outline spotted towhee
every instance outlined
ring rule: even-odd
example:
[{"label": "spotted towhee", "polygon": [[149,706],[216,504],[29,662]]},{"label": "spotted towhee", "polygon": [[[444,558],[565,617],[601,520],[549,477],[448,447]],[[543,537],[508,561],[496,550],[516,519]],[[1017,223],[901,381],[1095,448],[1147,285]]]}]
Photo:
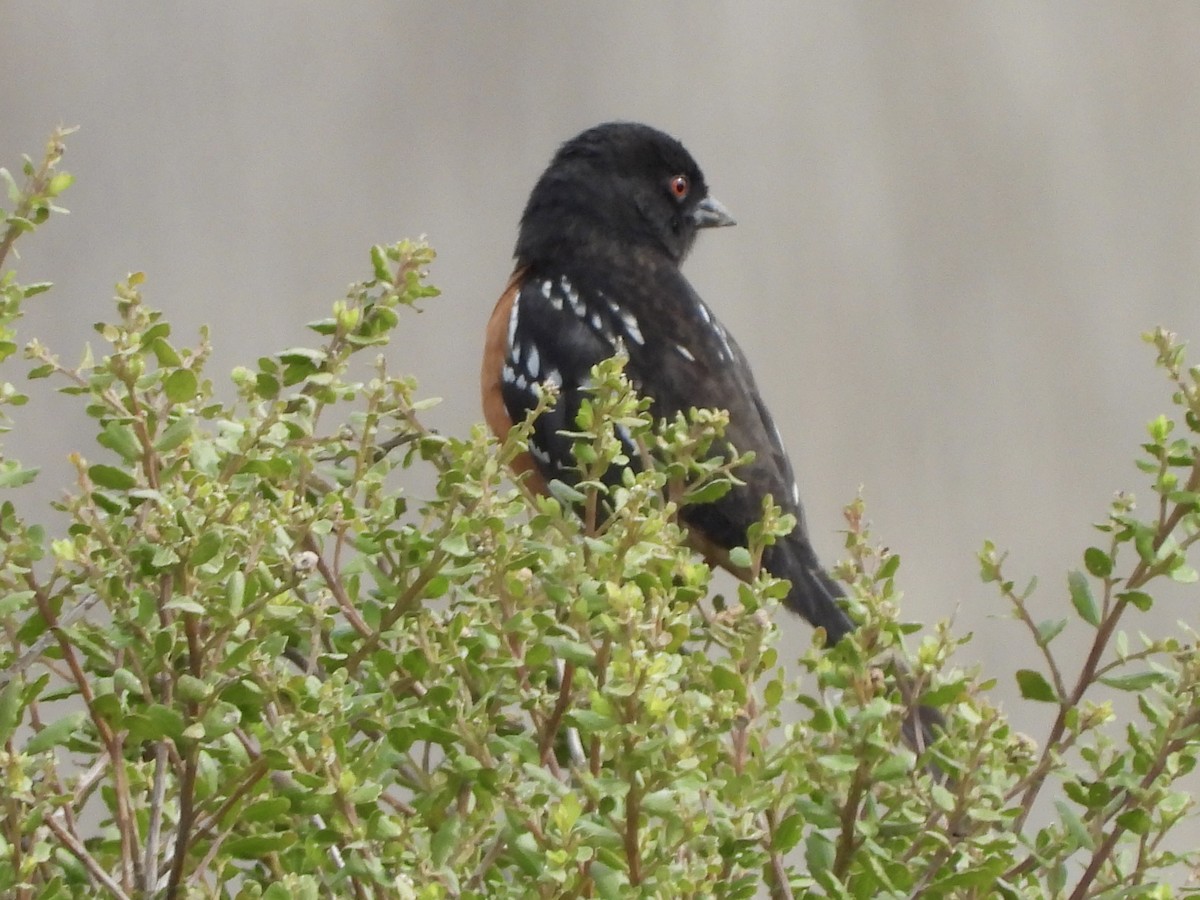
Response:
[{"label": "spotted towhee", "polygon": [[837,602],[843,592],[821,567],[810,541],[791,464],[743,352],[679,270],[700,229],[736,224],[732,216],[709,192],[700,168],[680,142],[646,125],[609,122],[590,129],[562,145],[534,188],[521,220],[515,270],[488,323],[482,371],[482,400],[488,425],[501,438],[537,404],[536,384],[554,384],[558,389],[557,403],[534,423],[527,456],[516,463],[537,490],[553,479],[572,480],[571,438],[562,433],[573,429],[591,367],[623,347],[629,358],[625,370],[638,391],[652,400],[653,415],[664,418],[696,407],[728,410],[727,442],[740,452],[753,451],[755,460],[737,471],[742,482],[715,502],[686,506],[680,513],[694,544],[711,560],[745,577],[729,565],[728,549],[747,544],[747,528],[760,519],[765,494],[798,519],[794,531],[764,552],[764,567],[774,575],[792,582],[785,604],[825,632],[832,645],[855,626]]}]

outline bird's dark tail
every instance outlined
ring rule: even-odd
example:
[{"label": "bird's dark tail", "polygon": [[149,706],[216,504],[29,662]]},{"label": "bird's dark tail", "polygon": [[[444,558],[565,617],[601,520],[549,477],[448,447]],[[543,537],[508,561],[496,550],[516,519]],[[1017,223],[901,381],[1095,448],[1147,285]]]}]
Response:
[{"label": "bird's dark tail", "polygon": [[[792,584],[784,602],[787,607],[807,620],[811,625],[825,629],[827,636],[826,645],[832,646],[857,627],[838,601],[845,596],[844,590],[821,566],[806,536],[793,533],[765,550],[764,567],[776,577],[787,578]],[[932,743],[937,733],[945,729],[945,719],[937,709],[923,705],[913,705],[901,729],[905,742],[918,754]],[[907,702],[915,701],[913,679],[900,660],[893,660],[897,682]]]},{"label": "bird's dark tail", "polygon": [[787,607],[804,618],[813,626],[824,628],[827,635],[827,644],[831,646],[856,627],[838,601],[846,595],[840,585],[823,570],[806,538],[793,533],[767,549],[764,555],[764,566],[775,577],[788,579],[792,585],[784,601]]}]

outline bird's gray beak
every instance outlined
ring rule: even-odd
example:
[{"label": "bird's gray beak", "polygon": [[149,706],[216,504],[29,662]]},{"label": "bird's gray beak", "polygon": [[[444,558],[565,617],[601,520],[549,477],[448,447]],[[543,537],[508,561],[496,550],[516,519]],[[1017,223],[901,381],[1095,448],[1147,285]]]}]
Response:
[{"label": "bird's gray beak", "polygon": [[710,196],[703,199],[696,207],[692,213],[692,221],[697,228],[731,226],[736,224],[736,220],[722,204],[714,198]]}]

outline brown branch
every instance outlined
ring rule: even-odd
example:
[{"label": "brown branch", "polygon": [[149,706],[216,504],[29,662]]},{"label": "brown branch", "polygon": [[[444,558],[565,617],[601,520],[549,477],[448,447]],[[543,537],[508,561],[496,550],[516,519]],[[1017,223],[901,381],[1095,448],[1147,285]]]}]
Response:
[{"label": "brown branch", "polygon": [[770,857],[771,889],[772,900],[794,900],[794,896],[791,890],[782,855],[774,849],[776,828],[777,824],[774,810],[769,809],[764,813],[767,829],[768,852]]},{"label": "brown branch", "polygon": [[100,865],[96,859],[89,853],[84,845],[59,822],[56,816],[52,815],[45,818],[45,823],[66,849],[82,863],[91,876],[119,900],[131,900],[131,895],[124,890]]},{"label": "brown branch", "polygon": [[539,760],[542,765],[546,765],[553,746],[554,740],[566,711],[570,704],[573,679],[575,665],[570,662],[566,662],[563,667],[559,694],[554,708],[550,716],[543,724],[539,741]]},{"label": "brown branch", "polygon": [[[1081,900],[1088,896],[1090,886],[1112,854],[1126,828],[1115,821],[1112,830],[1094,853],[1088,865],[1068,900]],[[1168,758],[1188,745],[1188,739],[1177,737],[1167,741],[1159,751],[1153,765],[1139,783],[1139,789],[1144,792],[1161,776],[1166,767]],[[1120,809],[1136,808],[1140,800],[1133,792],[1126,790],[1124,800],[1112,813],[1114,821]],[[1194,726],[1200,714],[1194,711],[1175,726],[1174,731],[1190,726]]]},{"label": "brown branch", "polygon": [[[40,168],[27,181],[20,201],[11,216],[26,220],[34,210],[33,199],[43,194],[49,185],[51,174],[66,150],[61,140],[75,129],[64,129],[60,128],[55,130],[47,144],[45,153]],[[16,223],[10,225],[0,240],[0,265],[3,264],[16,240],[25,231]]]},{"label": "brown branch", "polygon": [[315,540],[311,534],[306,534],[302,540],[302,545],[306,551],[313,553],[316,558],[316,567],[349,623],[361,637],[368,638],[373,637],[373,632],[363,619],[346,593],[339,577],[333,572],[325,561]]},{"label": "brown branch", "polygon": [[66,628],[77,621],[99,602],[101,595],[94,593],[86,596],[83,600],[60,617],[55,628],[50,628],[23,654],[11,665],[0,674],[0,682],[6,684],[38,661],[48,646],[58,638],[57,630]]},{"label": "brown branch", "polygon": [[[1078,705],[1086,692],[1093,684],[1104,653],[1122,615],[1129,603],[1118,597],[1109,616],[1101,622],[1086,660],[1070,696],[1061,704],[1035,771],[1038,776],[1031,779],[1020,801],[1022,811],[1013,825],[1014,830],[1019,832],[1031,813],[1033,805],[1053,762],[1053,753],[1062,749],[1057,746],[1066,730],[1066,722],[1070,710]],[[1165,518],[1160,515],[1160,524],[1152,542],[1152,549],[1157,552],[1191,509],[1183,504],[1178,504]],[[1135,590],[1157,575],[1161,568],[1141,558],[1125,582],[1128,589]],[[1193,461],[1193,467],[1183,492],[1193,493],[1200,489],[1200,459]]]},{"label": "brown branch", "polygon": [[833,865],[833,873],[839,878],[844,877],[849,867],[858,845],[855,838],[861,803],[869,782],[869,764],[864,757],[856,769],[849,792],[840,814],[840,827],[835,858]]},{"label": "brown branch", "polygon": [[625,806],[624,846],[628,867],[629,881],[632,886],[640,885],[642,879],[639,840],[640,794],[637,783],[637,772],[630,772],[629,785]]},{"label": "brown branch", "polygon": [[143,855],[142,891],[149,895],[156,889],[158,878],[158,848],[162,818],[167,768],[167,746],[161,739],[155,746],[155,766],[149,813],[149,821]]}]

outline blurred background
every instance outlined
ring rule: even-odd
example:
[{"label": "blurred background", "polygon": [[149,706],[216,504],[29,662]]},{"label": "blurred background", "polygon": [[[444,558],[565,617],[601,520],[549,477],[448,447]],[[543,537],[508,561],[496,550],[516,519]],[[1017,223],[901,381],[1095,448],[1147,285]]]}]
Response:
[{"label": "blurred background", "polygon": [[[112,310],[112,285],[134,269],[147,273],[146,301],[165,310],[182,345],[208,322],[217,351],[210,370],[229,398],[228,369],[311,338],[303,327],[370,271],[369,245],[425,233],[440,253],[431,276],[444,295],[406,318],[390,353],[394,370],[417,374],[427,395],[445,398],[427,420],[456,435],[480,421],[476,370],[483,325],[509,273],[517,220],[530,187],[559,143],[591,124],[616,118],[646,121],[682,139],[740,225],[702,236],[685,270],[743,346],[792,453],[817,547],[831,563],[841,550],[842,508],[863,485],[876,537],[900,553],[906,618],[928,622],[954,616],[957,630],[978,635],[961,659],[1000,679],[996,692],[1021,730],[1043,734],[1050,708],[1018,700],[1011,673],[1036,661],[1031,641],[979,575],[976,554],[986,537],[1010,551],[1009,576],[1039,575],[1038,618],[1068,615],[1066,583],[1116,490],[1134,490],[1149,506],[1149,487],[1131,462],[1148,420],[1169,408],[1169,388],[1139,334],[1159,324],[1200,339],[1200,4],[861,4],[716,2],[568,4],[357,3],[352,5],[111,3],[96,5],[10,0],[0,5],[0,166],[37,155],[55,124],[78,125],[63,166],[78,177],[62,203],[72,211],[23,244],[21,280],[57,283],[32,306],[21,337],[39,336],[72,363]],[[21,490],[26,510],[44,505],[70,483],[69,451],[102,457],[80,408],[37,385],[39,402],[21,410],[5,452],[45,467],[37,485]],[[1153,634],[1196,622],[1196,587],[1125,623]],[[806,646],[809,629],[789,619],[789,639]],[[21,380],[23,362],[11,360],[5,378]],[[1090,637],[1076,621],[1061,641]]]}]

